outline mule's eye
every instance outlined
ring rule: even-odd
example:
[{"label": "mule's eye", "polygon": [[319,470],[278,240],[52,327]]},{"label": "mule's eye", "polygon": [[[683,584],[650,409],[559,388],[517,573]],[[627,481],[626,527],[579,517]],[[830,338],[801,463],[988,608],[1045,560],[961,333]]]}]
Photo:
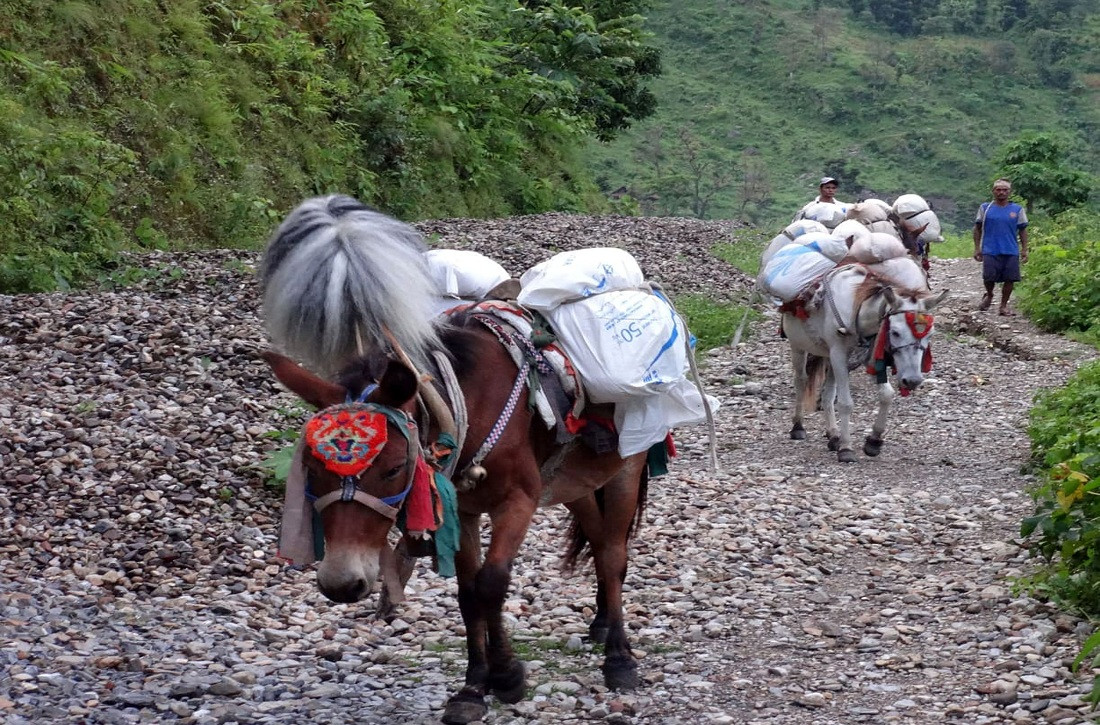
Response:
[{"label": "mule's eye", "polygon": [[394,467],[385,472],[383,476],[384,480],[391,480],[395,478],[404,470],[405,466],[406,465],[402,464]]}]

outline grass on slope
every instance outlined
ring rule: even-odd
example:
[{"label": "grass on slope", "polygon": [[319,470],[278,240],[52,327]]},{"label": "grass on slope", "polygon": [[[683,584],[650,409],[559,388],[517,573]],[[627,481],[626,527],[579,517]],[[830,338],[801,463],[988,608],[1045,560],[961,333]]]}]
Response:
[{"label": "grass on slope", "polygon": [[[824,171],[842,178],[841,199],[851,200],[864,195],[890,199],[902,193],[918,192],[933,202],[946,228],[968,230],[973,208],[984,198],[995,170],[990,159],[1000,146],[1026,129],[1063,131],[1073,140],[1074,162],[1087,168],[1100,169],[1100,147],[1086,141],[1100,126],[1100,93],[1084,86],[1061,92],[1039,82],[1019,36],[991,39],[957,36],[898,38],[853,21],[840,7],[812,13],[804,2],[715,3],[711,0],[680,0],[650,11],[650,25],[663,52],[664,75],[653,85],[661,104],[658,113],[609,146],[596,146],[591,153],[598,180],[609,190],[624,184],[639,196],[657,195],[642,206],[651,214],[692,214],[692,200],[712,194],[708,217],[743,217],[774,226],[815,194],[817,179]],[[750,166],[763,173],[770,190],[768,201],[746,203],[740,184],[741,171]],[[693,163],[685,157],[684,131],[697,139],[702,147]]]}]

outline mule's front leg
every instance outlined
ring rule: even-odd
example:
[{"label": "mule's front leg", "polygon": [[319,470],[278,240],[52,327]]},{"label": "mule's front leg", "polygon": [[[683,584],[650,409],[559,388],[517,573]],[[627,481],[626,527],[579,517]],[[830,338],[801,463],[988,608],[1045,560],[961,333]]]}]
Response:
[{"label": "mule's front leg", "polygon": [[854,407],[850,384],[850,379],[847,368],[848,352],[843,346],[837,345],[830,348],[830,363],[836,387],[837,408],[839,412],[839,417],[837,447],[837,457],[839,462],[847,463],[856,461],[857,457],[852,447],[850,432],[850,424],[851,414]]},{"label": "mule's front leg", "polygon": [[487,625],[489,674],[488,683],[493,694],[503,702],[514,703],[523,698],[526,688],[525,669],[522,663],[515,657],[510,638],[504,624],[502,611],[510,582],[511,566],[525,537],[538,502],[520,493],[508,498],[490,513],[492,533],[486,559],[477,576],[477,590]]},{"label": "mule's front leg", "polygon": [[446,725],[462,725],[482,719],[488,711],[484,698],[488,691],[489,668],[487,650],[486,620],[477,592],[476,584],[478,572],[481,566],[480,515],[460,514],[461,528],[460,548],[455,560],[458,585],[458,603],[466,631],[468,662],[464,687],[448,700],[442,719]]},{"label": "mule's front leg", "polygon": [[870,434],[865,440],[863,450],[869,456],[876,456],[880,453],[895,392],[892,386],[888,383],[878,384],[878,411]]},{"label": "mule's front leg", "polygon": [[501,502],[489,512],[492,525],[490,544],[483,563],[470,575],[467,547],[480,552],[479,516],[468,524],[473,517],[463,516],[463,536],[458,573],[460,579],[459,601],[466,627],[469,659],[465,687],[448,700],[443,719],[447,725],[460,725],[482,719],[488,710],[483,697],[491,692],[503,702],[514,703],[523,698],[526,687],[524,666],[516,658],[503,623],[502,611],[510,580],[510,567],[524,539],[537,502],[523,494],[515,494]]}]

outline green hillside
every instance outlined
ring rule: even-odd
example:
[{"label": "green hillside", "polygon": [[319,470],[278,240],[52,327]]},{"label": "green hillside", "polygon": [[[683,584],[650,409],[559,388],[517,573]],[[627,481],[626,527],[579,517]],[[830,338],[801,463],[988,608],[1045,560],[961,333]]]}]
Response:
[{"label": "green hillside", "polygon": [[343,191],[406,219],[599,209],[608,205],[586,172],[582,153],[587,138],[610,138],[654,106],[642,81],[657,69],[657,56],[643,40],[637,0],[583,0],[579,3],[476,0],[0,0],[0,257],[0,292],[53,289],[93,277],[123,248],[259,245],[290,206],[308,195]]},{"label": "green hillside", "polygon": [[812,0],[721,2],[713,0],[668,0],[649,11],[648,27],[662,53],[664,74],[652,85],[660,105],[656,113],[613,143],[592,148],[592,167],[602,188],[609,192],[625,187],[646,213],[748,218],[770,223],[786,219],[816,192],[817,179],[825,173],[842,179],[840,199],[919,193],[930,199],[947,227],[967,227],[996,170],[991,160],[1000,147],[1026,130],[1055,132],[1068,143],[1071,165],[1096,174],[1100,169],[1100,15],[1097,2],[1006,2],[975,0],[917,3],[871,2],[877,17],[855,0],[828,6]]}]

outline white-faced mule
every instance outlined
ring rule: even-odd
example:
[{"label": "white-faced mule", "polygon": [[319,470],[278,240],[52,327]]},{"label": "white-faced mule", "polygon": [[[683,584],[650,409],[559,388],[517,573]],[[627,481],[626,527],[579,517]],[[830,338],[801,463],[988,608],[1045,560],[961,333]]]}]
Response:
[{"label": "white-faced mule", "polygon": [[[825,417],[828,448],[836,452],[839,462],[856,462],[850,434],[850,419],[853,408],[849,372],[861,366],[876,377],[879,410],[862,449],[869,457],[880,454],[894,393],[886,371],[894,368],[902,397],[919,387],[933,364],[930,345],[934,319],[930,312],[947,294],[947,289],[935,295],[926,289],[916,290],[892,286],[890,280],[872,273],[859,264],[839,267],[826,274],[808,305],[783,314],[781,328],[790,345],[795,387],[792,439],[806,439],[803,413],[814,408],[819,397]],[[905,263],[911,264],[920,279],[918,264],[906,258]]]},{"label": "white-faced mule", "polygon": [[[316,577],[322,594],[337,602],[356,602],[370,595],[381,573],[384,605],[399,599],[412,566],[386,544],[394,525],[405,531],[401,549],[422,547],[423,538],[410,540],[409,530],[437,528],[432,538],[436,563],[452,562],[457,575],[459,608],[466,630],[468,661],[463,687],[447,701],[443,722],[470,723],[487,714],[486,695],[513,703],[525,696],[525,669],[514,653],[502,616],[512,566],[537,506],[563,503],[573,515],[566,564],[592,556],[597,576],[596,612],[589,635],[604,644],[603,672],[609,689],[629,689],[638,686],[637,666],[623,624],[622,590],[627,568],[628,540],[642,516],[648,479],[645,453],[623,458],[614,450],[598,453],[575,438],[563,443],[528,406],[530,371],[538,362],[538,351],[529,348],[530,364],[518,365],[503,343],[514,331],[479,314],[477,305],[444,320],[434,316],[435,290],[423,258],[424,243],[415,229],[342,195],[308,199],[290,214],[267,244],[261,268],[265,325],[273,342],[304,365],[275,352],[265,355],[279,381],[319,411],[304,427],[299,469],[323,533],[324,555]],[[485,513],[491,521],[491,538],[483,559],[479,530]],[[452,456],[457,456],[452,483],[440,474]],[[452,395],[447,392],[449,378],[458,384]]]}]

